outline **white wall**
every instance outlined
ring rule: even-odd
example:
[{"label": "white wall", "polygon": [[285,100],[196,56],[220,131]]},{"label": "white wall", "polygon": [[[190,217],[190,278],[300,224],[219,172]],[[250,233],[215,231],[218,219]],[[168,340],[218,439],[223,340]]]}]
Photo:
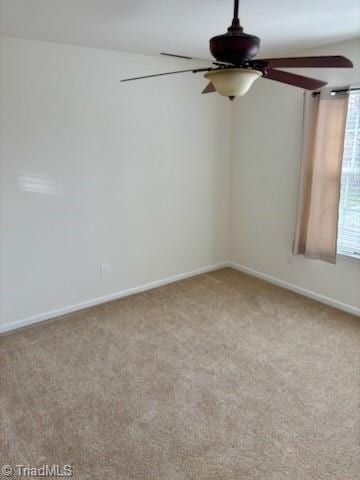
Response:
[{"label": "white wall", "polygon": [[[231,236],[231,260],[245,267],[317,293],[356,308],[360,308],[360,263],[353,263],[339,258],[335,266],[323,262],[305,259],[301,256],[289,258],[294,231],[301,151],[301,136],[303,97],[301,90],[285,85],[262,79],[255,84],[247,95],[235,103],[233,114],[232,167]],[[327,80],[330,85],[341,86],[356,83],[360,84],[360,39],[354,41],[330,46],[304,53],[308,55],[325,54],[344,54],[353,60],[355,66],[354,70],[304,69],[301,73]]]},{"label": "white wall", "polygon": [[[227,260],[228,248],[230,103],[215,95],[202,96],[200,92],[207,82],[199,75],[189,74],[122,84],[118,81],[124,77],[193,67],[191,62],[2,37],[0,60],[1,140],[1,315],[0,326],[32,317],[46,317],[48,312]],[[103,279],[99,276],[100,263],[110,263],[111,274]]]}]

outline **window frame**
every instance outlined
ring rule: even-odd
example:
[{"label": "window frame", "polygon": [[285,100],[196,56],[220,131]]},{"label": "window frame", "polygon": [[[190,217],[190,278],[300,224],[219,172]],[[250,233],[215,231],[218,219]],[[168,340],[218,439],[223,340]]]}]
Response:
[{"label": "window frame", "polygon": [[[336,258],[349,262],[354,263],[360,263],[360,257],[352,255],[348,255],[344,253],[338,253],[338,244],[336,247]],[[349,88],[349,94],[351,94],[351,90],[353,90],[360,91],[360,87],[354,87],[353,89]],[[344,140],[344,147],[345,145],[345,138]],[[346,131],[345,134],[346,136]],[[341,190],[340,193],[341,195]],[[340,218],[340,213],[339,216]],[[339,230],[339,225],[338,228]]]}]

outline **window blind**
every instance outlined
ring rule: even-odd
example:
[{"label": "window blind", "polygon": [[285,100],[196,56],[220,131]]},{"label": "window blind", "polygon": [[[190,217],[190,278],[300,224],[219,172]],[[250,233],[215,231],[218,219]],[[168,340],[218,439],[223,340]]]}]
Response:
[{"label": "window blind", "polygon": [[360,90],[354,90],[349,92],[349,100],[345,135],[341,182],[338,229],[337,252],[339,254],[354,257],[360,259]]}]

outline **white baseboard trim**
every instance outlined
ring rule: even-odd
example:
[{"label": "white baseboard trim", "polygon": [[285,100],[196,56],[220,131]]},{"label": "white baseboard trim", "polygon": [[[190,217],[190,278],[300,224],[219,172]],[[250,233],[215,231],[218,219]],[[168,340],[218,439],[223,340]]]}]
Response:
[{"label": "white baseboard trim", "polygon": [[203,267],[190,271],[138,286],[120,291],[82,302],[29,317],[13,322],[0,325],[0,335],[8,332],[32,325],[81,310],[104,303],[156,288],[168,284],[188,278],[201,274],[217,270],[229,266],[229,262],[225,261],[223,262]]},{"label": "white baseboard trim", "polygon": [[281,287],[339,309],[356,316],[360,316],[360,309],[320,294],[289,283],[272,276],[241,265],[231,261],[225,261],[219,263],[200,268],[135,287],[127,289],[75,304],[62,308],[53,310],[16,321],[0,325],[0,335],[58,317],[114,300],[152,289],[201,274],[217,270],[226,267],[230,267],[236,270],[243,272]]},{"label": "white baseboard trim", "polygon": [[242,272],[266,281],[299,294],[310,298],[318,301],[322,303],[336,308],[356,316],[360,316],[360,309],[354,306],[340,302],[331,298],[315,292],[311,291],[269,275],[230,261],[228,262],[228,266]]}]

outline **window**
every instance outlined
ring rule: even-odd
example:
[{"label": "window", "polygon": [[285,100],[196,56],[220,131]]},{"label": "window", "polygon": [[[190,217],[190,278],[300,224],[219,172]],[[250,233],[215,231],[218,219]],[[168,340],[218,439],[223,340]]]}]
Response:
[{"label": "window", "polygon": [[344,255],[360,259],[360,90],[351,90],[349,96],[349,100],[346,127],[342,171],[338,229],[337,254]]}]

